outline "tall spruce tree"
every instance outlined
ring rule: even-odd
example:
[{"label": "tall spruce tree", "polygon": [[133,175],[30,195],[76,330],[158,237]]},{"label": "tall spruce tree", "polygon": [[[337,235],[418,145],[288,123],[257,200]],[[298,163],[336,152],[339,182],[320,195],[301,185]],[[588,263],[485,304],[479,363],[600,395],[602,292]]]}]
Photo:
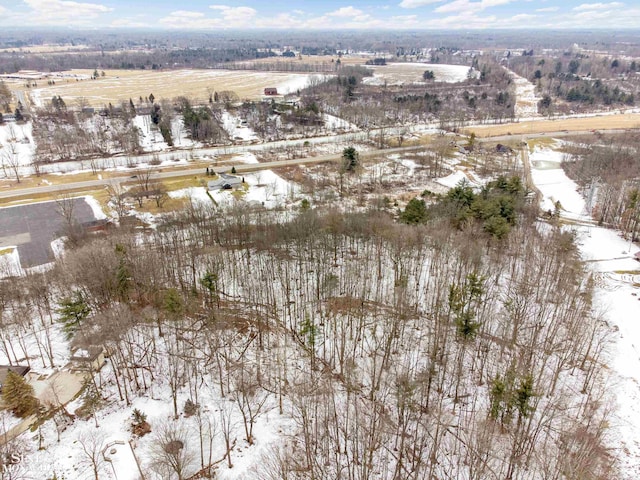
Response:
[{"label": "tall spruce tree", "polygon": [[63,329],[68,339],[72,337],[84,319],[85,319],[91,314],[91,309],[80,291],[75,291],[71,297],[64,298],[60,303],[60,308],[57,310],[60,316],[59,321],[63,323]]},{"label": "tall spruce tree", "polygon": [[2,398],[4,405],[18,417],[23,418],[38,412],[39,402],[35,396],[33,387],[27,383],[25,379],[20,375],[10,370],[2,387]]}]

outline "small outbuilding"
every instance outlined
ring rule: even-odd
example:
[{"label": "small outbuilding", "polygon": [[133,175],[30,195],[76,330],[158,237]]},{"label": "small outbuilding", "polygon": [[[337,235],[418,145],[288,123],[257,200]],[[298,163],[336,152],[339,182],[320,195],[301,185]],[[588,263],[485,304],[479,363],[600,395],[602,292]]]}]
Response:
[{"label": "small outbuilding", "polygon": [[74,350],[70,359],[69,369],[72,371],[86,371],[95,372],[99,371],[106,362],[103,347],[99,346],[91,346],[85,349],[81,348]]},{"label": "small outbuilding", "polygon": [[277,88],[273,87],[268,87],[264,89],[264,95],[270,96],[277,95],[278,95],[278,93]]}]

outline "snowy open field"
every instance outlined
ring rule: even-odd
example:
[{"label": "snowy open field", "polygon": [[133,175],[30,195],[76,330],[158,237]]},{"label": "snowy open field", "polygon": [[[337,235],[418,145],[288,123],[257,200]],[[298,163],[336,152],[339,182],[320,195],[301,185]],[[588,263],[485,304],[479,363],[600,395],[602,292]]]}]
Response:
[{"label": "snowy open field", "polygon": [[535,85],[528,80],[510,71],[515,85],[516,93],[515,116],[518,118],[526,118],[538,116],[538,109],[537,105],[541,98],[535,91]]},{"label": "snowy open field", "polygon": [[363,83],[373,85],[381,85],[386,84],[390,85],[421,84],[433,83],[432,81],[426,82],[423,79],[423,74],[426,70],[430,70],[434,72],[436,82],[454,83],[466,80],[469,72],[469,66],[439,64],[419,63],[391,63],[384,66],[366,66],[374,72],[373,77],[368,77],[363,79]]},{"label": "snowy open field", "polygon": [[[32,89],[30,93],[34,103],[40,106],[54,96],[60,96],[71,106],[78,98],[84,98],[89,104],[99,107],[110,102],[115,105],[122,101],[147,97],[152,93],[156,99],[186,96],[198,103],[206,103],[214,91],[233,91],[242,99],[261,99],[265,87],[276,87],[281,94],[291,93],[305,87],[311,81],[322,80],[326,75],[293,73],[248,71],[202,70],[150,71],[142,70],[107,70],[104,77],[94,80],[78,81],[71,79],[57,81],[56,85]],[[73,70],[72,73],[92,75],[90,70]]]},{"label": "snowy open field", "polygon": [[541,207],[545,211],[553,211],[558,201],[564,217],[576,220],[580,219],[584,220],[589,218],[585,209],[585,201],[577,190],[578,186],[567,177],[561,166],[563,153],[552,148],[536,146],[535,150],[529,155],[532,166],[532,174],[533,180],[544,196]]}]

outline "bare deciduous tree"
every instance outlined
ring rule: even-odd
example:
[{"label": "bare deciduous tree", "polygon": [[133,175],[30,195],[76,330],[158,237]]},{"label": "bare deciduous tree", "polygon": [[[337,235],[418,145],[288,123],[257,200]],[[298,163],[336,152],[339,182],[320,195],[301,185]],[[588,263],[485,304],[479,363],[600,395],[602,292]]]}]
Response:
[{"label": "bare deciduous tree", "polygon": [[188,431],[185,426],[178,422],[172,421],[168,421],[157,427],[154,427],[154,436],[151,451],[152,468],[162,479],[177,478],[177,480],[184,480],[194,473],[193,469],[195,461],[195,455],[191,449],[188,440]]},{"label": "bare deciduous tree", "polygon": [[99,480],[106,467],[106,462],[102,452],[105,445],[105,439],[103,433],[98,430],[87,428],[79,434],[77,441],[80,449],[80,454],[79,465],[86,468],[90,469],[95,480]]}]

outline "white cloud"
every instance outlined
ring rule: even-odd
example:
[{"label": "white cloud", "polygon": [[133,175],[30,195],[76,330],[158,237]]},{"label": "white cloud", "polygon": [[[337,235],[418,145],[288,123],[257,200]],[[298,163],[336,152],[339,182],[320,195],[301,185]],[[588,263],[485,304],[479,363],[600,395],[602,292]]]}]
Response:
[{"label": "white cloud", "polygon": [[[159,23],[168,28],[185,29],[235,28],[248,28],[256,26],[256,22],[255,18],[257,11],[250,7],[233,7],[225,5],[212,5],[208,8],[218,12],[218,16],[212,17],[207,17],[203,12],[181,10],[175,11],[160,19]],[[279,17],[271,18],[275,21]],[[283,22],[283,17],[278,19]]]},{"label": "white cloud", "polygon": [[461,12],[470,10],[472,4],[467,0],[454,0],[453,2],[443,5],[433,10],[437,13],[442,13]]},{"label": "white cloud", "polygon": [[328,16],[345,18],[346,17],[354,17],[363,15],[364,12],[351,6],[343,7],[335,11],[325,14]]},{"label": "white cloud", "polygon": [[507,21],[511,22],[518,23],[516,22],[529,21],[539,17],[538,15],[528,14],[518,14],[513,16]]},{"label": "white cloud", "polygon": [[237,7],[233,7],[225,5],[211,5],[210,8],[216,10],[220,11],[224,19],[233,22],[253,17],[257,14],[256,10],[250,7],[242,6]]},{"label": "white cloud", "polygon": [[483,0],[480,2],[483,9],[506,4],[510,3],[515,0]]},{"label": "white cloud", "polygon": [[399,6],[403,8],[416,8],[424,6],[442,2],[444,0],[402,0]]},{"label": "white cloud", "polygon": [[200,18],[204,17],[204,14],[200,12],[190,11],[178,10],[180,11],[175,11],[170,14],[172,16],[184,18],[194,18],[192,19]]},{"label": "white cloud", "polygon": [[132,28],[148,28],[152,26],[148,23],[139,21],[127,18],[117,18],[111,22],[110,26],[116,28],[121,28],[125,27]]},{"label": "white cloud", "polygon": [[573,8],[574,11],[601,10],[603,9],[614,8],[618,8],[624,6],[624,4],[620,2],[612,2],[610,3],[602,3],[582,4]]},{"label": "white cloud", "polygon": [[84,25],[90,23],[89,20],[94,19],[103,14],[113,11],[113,9],[102,4],[90,3],[86,3],[64,0],[23,0],[33,11],[28,14],[31,24],[42,25],[48,25],[56,23],[63,23],[69,25]]},{"label": "white cloud", "polygon": [[559,10],[559,7],[555,6],[551,7],[540,8],[535,10],[537,12],[554,12]]},{"label": "white cloud", "polygon": [[441,6],[433,10],[437,13],[441,13],[468,12],[468,13],[475,12],[479,12],[492,7],[503,5],[510,3],[515,0],[483,0],[475,2],[467,0],[455,0],[452,2]]},{"label": "white cloud", "polygon": [[300,19],[295,17],[288,13],[282,13],[272,17],[262,17],[254,20],[255,26],[261,28],[277,28],[275,29],[290,28],[288,29],[300,27]]},{"label": "white cloud", "polygon": [[390,19],[394,22],[410,22],[415,23],[417,20],[417,15],[405,15],[401,16],[394,16]]},{"label": "white cloud", "polygon": [[433,19],[427,22],[426,21],[426,26],[433,28],[466,29],[483,29],[495,27],[498,18],[495,16],[490,16],[482,17],[472,12],[465,12],[461,14],[449,16],[441,19]]}]

